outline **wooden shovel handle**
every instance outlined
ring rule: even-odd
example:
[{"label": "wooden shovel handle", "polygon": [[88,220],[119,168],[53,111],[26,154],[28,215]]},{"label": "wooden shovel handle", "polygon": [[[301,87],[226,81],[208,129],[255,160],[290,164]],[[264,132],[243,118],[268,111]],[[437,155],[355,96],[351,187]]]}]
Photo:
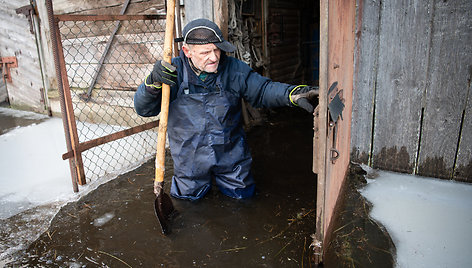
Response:
[{"label": "wooden shovel handle", "polygon": [[[166,84],[162,84],[162,99],[157,143],[155,166],[155,181],[160,182],[164,181],[165,163],[165,148],[167,127],[169,106],[170,90],[170,86]],[[164,47],[163,60],[171,64],[172,54],[173,33],[174,27],[174,22],[175,0],[167,0],[166,28],[165,31]]]}]

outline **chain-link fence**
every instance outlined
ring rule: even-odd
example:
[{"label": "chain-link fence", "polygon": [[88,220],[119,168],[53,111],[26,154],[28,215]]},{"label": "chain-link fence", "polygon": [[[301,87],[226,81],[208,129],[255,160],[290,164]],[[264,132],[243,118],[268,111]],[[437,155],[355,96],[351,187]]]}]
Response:
[{"label": "chain-link fence", "polygon": [[[62,63],[65,67],[72,105],[78,139],[78,145],[75,153],[82,154],[84,174],[87,181],[135,167],[155,154],[156,132],[150,129],[150,122],[157,119],[139,117],[134,110],[133,97],[135,90],[152,69],[152,65],[162,54],[165,26],[165,18],[161,16],[77,16],[60,15],[56,17],[60,37],[59,41],[62,48],[63,58]],[[116,133],[122,133],[121,138],[116,139]],[[89,143],[90,149],[80,145]],[[90,146],[98,139],[97,146]],[[107,136],[108,139],[99,139]]]}]

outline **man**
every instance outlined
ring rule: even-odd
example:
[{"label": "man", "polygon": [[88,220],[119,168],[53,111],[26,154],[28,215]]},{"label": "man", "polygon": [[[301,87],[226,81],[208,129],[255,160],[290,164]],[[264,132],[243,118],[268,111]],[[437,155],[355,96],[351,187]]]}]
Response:
[{"label": "man", "polygon": [[[172,65],[159,61],[154,65],[153,71],[145,78],[144,83],[139,86],[134,99],[136,112],[143,117],[159,115],[161,103],[161,87],[164,82],[171,86],[168,123],[168,134],[171,153],[174,163],[174,174],[171,187],[171,196],[182,199],[195,200],[202,198],[209,191],[213,177],[222,194],[238,199],[250,197],[254,194],[255,186],[250,170],[252,160],[242,126],[241,113],[241,99],[243,98],[255,107],[300,106],[312,113],[314,108],[308,101],[306,97],[316,95],[318,91],[306,86],[296,86],[275,82],[254,72],[248,65],[237,59],[227,56],[224,52],[233,52],[236,48],[224,39],[221,31],[215,23],[205,19],[198,19],[188,23],[183,30],[183,37],[175,40],[184,42],[180,56],[172,59]],[[158,194],[163,185],[156,182],[154,192]]]}]

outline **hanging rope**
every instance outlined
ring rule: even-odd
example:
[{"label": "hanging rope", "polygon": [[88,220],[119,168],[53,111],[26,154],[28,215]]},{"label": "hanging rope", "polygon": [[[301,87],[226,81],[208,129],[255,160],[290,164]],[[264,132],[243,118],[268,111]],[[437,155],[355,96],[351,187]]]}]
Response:
[{"label": "hanging rope", "polygon": [[[264,62],[262,58],[262,52],[261,54],[262,44],[261,37],[254,38],[257,32],[255,20],[253,17],[243,17],[242,13],[243,1],[245,0],[228,0],[229,21],[228,24],[228,40],[236,47],[236,51],[231,55],[247,63],[251,68],[258,67],[264,67]],[[242,103],[242,107],[243,119],[246,127],[249,127],[253,125],[258,124],[263,120],[258,110],[254,108],[243,100]]]},{"label": "hanging rope", "polygon": [[261,50],[262,50],[261,37],[259,36],[256,37],[257,33],[256,23],[254,17],[243,17],[242,13],[243,3],[244,0],[228,0],[229,8],[228,6],[229,14],[229,20],[228,27],[229,39],[236,48],[233,56],[248,64],[250,67],[255,68],[263,67],[265,68]]}]

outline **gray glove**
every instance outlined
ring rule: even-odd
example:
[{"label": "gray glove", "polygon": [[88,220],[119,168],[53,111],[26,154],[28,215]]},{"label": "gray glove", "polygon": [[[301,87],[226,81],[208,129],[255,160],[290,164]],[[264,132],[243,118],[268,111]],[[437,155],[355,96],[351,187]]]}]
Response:
[{"label": "gray glove", "polygon": [[317,87],[305,86],[301,85],[293,88],[290,93],[289,96],[290,101],[294,106],[298,106],[304,109],[310,113],[314,113],[314,107],[312,103],[309,101],[313,101],[319,94],[319,88]]}]

